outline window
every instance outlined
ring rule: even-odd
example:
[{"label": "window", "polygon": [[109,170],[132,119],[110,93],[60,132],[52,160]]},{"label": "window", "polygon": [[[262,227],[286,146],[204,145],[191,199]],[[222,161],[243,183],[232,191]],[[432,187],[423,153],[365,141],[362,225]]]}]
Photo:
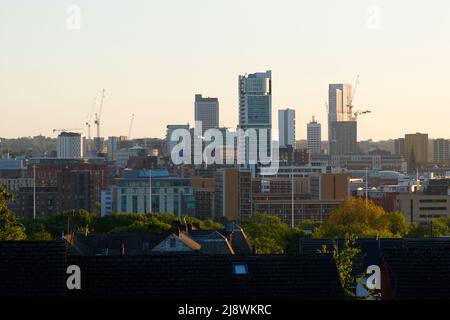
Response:
[{"label": "window", "polygon": [[175,248],[176,246],[176,239],[174,238],[170,238],[169,243],[169,244],[171,248]]},{"label": "window", "polygon": [[233,267],[233,274],[236,275],[248,275],[248,273],[249,273],[247,264],[243,263],[234,263],[232,269]]}]

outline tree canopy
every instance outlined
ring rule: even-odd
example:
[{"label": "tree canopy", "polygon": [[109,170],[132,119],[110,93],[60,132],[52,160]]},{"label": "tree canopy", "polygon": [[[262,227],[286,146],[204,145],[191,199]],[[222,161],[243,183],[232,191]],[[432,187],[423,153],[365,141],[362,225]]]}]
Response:
[{"label": "tree canopy", "polygon": [[25,228],[22,224],[17,221],[14,213],[8,209],[8,202],[13,199],[13,196],[7,192],[3,186],[0,186],[0,240],[26,240]]},{"label": "tree canopy", "polygon": [[350,198],[343,201],[340,206],[331,213],[329,218],[314,232],[314,237],[321,238],[327,237],[332,238],[336,237],[343,238],[347,235],[363,238],[383,237],[385,238],[402,237],[408,234],[413,230],[414,226],[406,220],[403,214],[398,212],[387,213],[383,208],[376,205],[373,202],[358,198]]}]

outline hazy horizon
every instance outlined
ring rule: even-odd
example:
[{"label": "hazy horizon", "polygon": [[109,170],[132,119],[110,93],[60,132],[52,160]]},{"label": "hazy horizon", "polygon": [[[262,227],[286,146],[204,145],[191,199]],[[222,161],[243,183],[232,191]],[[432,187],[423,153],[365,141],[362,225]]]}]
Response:
[{"label": "hazy horizon", "polygon": [[[358,139],[379,141],[401,137],[406,133],[427,132],[430,138],[450,138],[450,91],[447,86],[450,68],[450,2],[443,0],[422,1],[350,0],[342,2],[320,0],[314,1],[221,0],[169,1],[164,2],[144,1],[67,1],[45,0],[33,2],[21,0],[3,0],[0,4],[0,137],[7,138],[42,135],[55,137],[51,129],[76,128],[84,129],[95,97],[99,102],[102,88],[106,90],[102,120],[102,136],[127,135],[132,112],[135,116],[132,138],[163,138],[168,124],[194,123],[194,97],[196,93],[220,98],[220,125],[235,128],[238,121],[238,75],[269,70],[273,71],[273,129],[278,127],[277,110],[288,107],[296,110],[297,140],[306,140],[306,125],[314,115],[322,125],[322,137],[327,138],[326,103],[329,83],[353,83],[359,73],[361,80],[354,102],[356,109],[370,109],[373,113],[360,116],[358,127]],[[81,11],[80,29],[72,30],[66,26],[71,14],[66,11],[70,5],[78,5]],[[92,136],[96,132],[92,117]]]}]

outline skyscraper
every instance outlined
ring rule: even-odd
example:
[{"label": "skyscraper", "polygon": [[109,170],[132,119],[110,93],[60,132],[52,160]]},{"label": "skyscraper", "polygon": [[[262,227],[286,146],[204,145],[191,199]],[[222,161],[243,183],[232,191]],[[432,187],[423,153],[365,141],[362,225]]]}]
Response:
[{"label": "skyscraper", "polygon": [[279,147],[286,147],[291,146],[295,149],[295,132],[296,134],[295,125],[295,110],[287,108],[288,109],[280,109],[278,112],[278,116],[279,138]]},{"label": "skyscraper", "polygon": [[321,143],[321,124],[316,121],[314,117],[313,117],[311,123],[310,121],[307,125],[307,147],[309,151],[310,154],[319,154],[322,152]]},{"label": "skyscraper", "polygon": [[449,140],[440,138],[441,139],[436,139],[433,141],[434,149],[434,155],[433,159],[434,163],[439,164],[448,164],[450,157],[450,152],[449,150],[450,146],[450,142]]},{"label": "skyscraper", "polygon": [[428,163],[428,134],[414,133],[416,134],[405,134],[405,156],[408,166],[408,170],[413,173],[415,170]]},{"label": "skyscraper", "polygon": [[393,152],[397,155],[401,155],[404,156],[405,154],[405,139],[403,138],[399,138],[394,140],[394,147],[395,151]]},{"label": "skyscraper", "polygon": [[[267,137],[268,137],[266,154],[270,156],[272,120],[272,71],[267,71],[246,75],[240,75],[238,80],[239,98],[239,123],[238,128],[245,130],[250,129],[257,129],[257,151],[259,155],[260,130],[267,130]],[[250,154],[247,142],[246,144],[246,159],[257,159],[258,155]]]},{"label": "skyscraper", "polygon": [[57,158],[81,158],[83,153],[82,137],[80,133],[66,132],[61,132],[57,138]]},{"label": "skyscraper", "polygon": [[348,155],[355,154],[359,153],[357,142],[357,121],[333,121],[331,127],[333,139],[329,143],[329,151],[330,155]]},{"label": "skyscraper", "polygon": [[202,94],[195,94],[195,121],[202,122],[202,135],[206,130],[219,127],[219,103],[218,98],[202,97]]},{"label": "skyscraper", "polygon": [[351,105],[352,99],[352,86],[348,84],[329,84],[328,119],[328,133],[329,153],[333,155],[333,148],[332,144],[336,142],[336,138],[334,134],[337,130],[333,130],[333,123],[343,121],[354,121],[352,113]]}]

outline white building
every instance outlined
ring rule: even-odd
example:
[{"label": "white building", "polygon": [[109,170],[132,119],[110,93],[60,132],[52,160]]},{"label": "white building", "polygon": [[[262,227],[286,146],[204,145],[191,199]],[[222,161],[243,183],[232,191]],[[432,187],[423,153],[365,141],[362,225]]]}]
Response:
[{"label": "white building", "polygon": [[279,143],[280,147],[284,147],[291,146],[295,148],[295,110],[287,108],[288,109],[280,109],[278,112],[278,116],[279,138]]},{"label": "white building", "polygon": [[313,117],[312,121],[307,124],[307,147],[309,151],[310,154],[321,154],[322,151],[321,146],[321,124],[316,121],[314,117]]},{"label": "white building", "polygon": [[195,122],[202,122],[202,133],[209,129],[218,128],[219,126],[219,103],[218,98],[202,97],[202,94],[195,94]]},{"label": "white building", "polygon": [[57,158],[82,158],[83,152],[83,148],[82,137],[80,133],[66,132],[61,132],[57,139]]}]

